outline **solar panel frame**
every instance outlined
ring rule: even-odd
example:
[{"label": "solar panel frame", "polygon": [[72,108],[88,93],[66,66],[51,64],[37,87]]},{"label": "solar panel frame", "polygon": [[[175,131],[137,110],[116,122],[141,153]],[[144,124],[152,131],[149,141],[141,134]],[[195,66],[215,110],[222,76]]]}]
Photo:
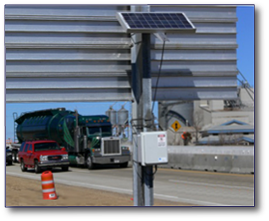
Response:
[{"label": "solar panel frame", "polygon": [[172,13],[166,12],[118,12],[116,15],[117,18],[124,30],[128,33],[145,33],[168,32],[181,32],[194,33],[196,30],[195,26],[192,23],[188,18],[183,12],[170,12]]}]

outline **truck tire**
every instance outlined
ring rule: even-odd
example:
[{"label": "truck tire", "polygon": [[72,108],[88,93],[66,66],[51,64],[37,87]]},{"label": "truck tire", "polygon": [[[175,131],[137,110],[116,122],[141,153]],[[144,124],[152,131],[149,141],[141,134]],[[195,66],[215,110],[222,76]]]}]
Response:
[{"label": "truck tire", "polygon": [[17,161],[17,152],[16,151],[12,151],[12,159],[13,163],[16,163]]},{"label": "truck tire", "polygon": [[63,166],[62,169],[62,171],[68,171],[69,170],[69,166]]},{"label": "truck tire", "polygon": [[121,163],[120,166],[120,168],[127,168],[128,166],[128,162],[124,162],[126,163]]},{"label": "truck tire", "polygon": [[94,169],[95,166],[93,162],[92,163],[92,159],[90,155],[91,154],[88,154],[86,162],[88,169]]},{"label": "truck tire", "polygon": [[40,166],[39,168],[38,162],[36,159],[34,162],[34,167],[35,173],[40,173],[41,171]]},{"label": "truck tire", "polygon": [[24,173],[27,169],[25,166],[24,162],[21,158],[21,164],[20,165],[22,173],[23,171]]}]

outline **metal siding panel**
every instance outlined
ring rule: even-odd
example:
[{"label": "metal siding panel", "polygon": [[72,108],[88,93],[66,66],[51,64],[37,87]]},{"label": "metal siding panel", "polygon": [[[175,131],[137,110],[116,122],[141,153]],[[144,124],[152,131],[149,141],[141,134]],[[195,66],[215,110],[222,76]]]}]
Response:
[{"label": "metal siding panel", "polygon": [[[210,61],[211,60],[235,60],[237,59],[236,54],[236,50],[185,50],[176,50],[166,49],[164,53],[164,55],[163,59],[166,60],[181,60],[185,61],[200,60],[206,60]],[[152,60],[160,61],[161,59],[162,51],[160,50],[152,50],[151,52],[151,56]]]},{"label": "metal siding panel", "polygon": [[[221,99],[219,100],[230,99],[235,99],[237,96],[237,89],[236,87],[232,88],[219,88],[209,87],[207,88],[158,88],[156,96],[156,100],[160,101],[163,100],[212,100],[216,100]],[[155,90],[151,91],[154,95],[155,91]]]},{"label": "metal siding panel", "polygon": [[128,79],[123,77],[113,77],[99,78],[94,78],[8,78],[6,82],[6,89],[72,89],[92,89],[113,88],[118,89],[125,88],[130,89],[130,87]]},{"label": "metal siding panel", "polygon": [[65,90],[44,90],[40,89],[30,90],[19,90],[13,89],[6,91],[6,101],[11,103],[14,102],[77,102],[100,101],[128,101],[132,99],[130,89],[95,89]]},{"label": "metal siding panel", "polygon": [[12,78],[70,78],[74,77],[78,78],[100,77],[104,78],[113,76],[114,77],[123,77],[130,76],[130,71],[121,70],[119,71],[120,70],[113,72],[112,71],[102,72],[101,71],[97,72],[52,72],[54,71],[46,72],[37,72],[39,73],[33,72],[7,72],[6,75],[7,78],[5,79]]},{"label": "metal siding panel", "polygon": [[[209,87],[237,87],[237,80],[233,77],[162,77],[161,81],[159,81],[158,87],[163,88],[190,88]],[[152,80],[152,84],[153,88],[156,88],[157,77],[153,77]]]},{"label": "metal siding panel", "polygon": [[236,34],[236,23],[216,23],[218,22],[212,23],[207,22],[203,23],[199,23],[195,22],[194,25],[196,28],[196,33],[218,33],[225,34],[223,33],[232,34]]},{"label": "metal siding panel", "polygon": [[115,13],[118,11],[129,11],[129,6],[123,5],[81,5],[77,5],[71,4],[73,5],[39,5],[15,5],[7,4],[9,5],[5,5],[5,15],[30,15],[59,16],[111,16],[115,17]]},{"label": "metal siding panel", "polygon": [[[6,73],[7,79],[6,102],[75,101],[132,100],[129,80],[131,70],[130,61],[130,48],[133,43],[128,35],[123,32],[116,20],[115,15],[117,11],[128,11],[130,7],[121,5],[5,5],[5,19]],[[166,34],[169,40],[166,44],[164,60],[157,96],[158,100],[189,99],[231,99],[236,97],[236,88],[235,84],[237,75],[236,54],[237,43],[236,38],[236,7],[224,6],[163,5],[157,6],[150,6],[151,11],[159,11],[184,12],[197,27],[197,34]],[[156,77],[159,71],[162,42],[152,35],[151,40],[152,55],[153,87],[156,83]],[[33,88],[27,90],[20,88]],[[101,89],[103,84],[106,89]],[[60,89],[56,90],[58,84]]]},{"label": "metal siding panel", "polygon": [[151,5],[151,11],[154,12],[183,12],[188,16],[190,20],[194,18],[237,18],[236,15],[236,6],[231,6],[203,5]]},{"label": "metal siding panel", "polygon": [[17,33],[5,33],[5,46],[8,48],[80,48],[113,49],[129,49],[131,42],[127,34],[118,34],[110,33],[112,34],[100,33],[41,33]]},{"label": "metal siding panel", "polygon": [[97,50],[91,49],[8,49],[6,52],[6,59],[7,61],[34,60],[38,61],[47,60],[58,60],[89,61],[103,60],[128,61],[130,60],[130,54],[129,50],[103,50],[95,49]]},{"label": "metal siding panel", "polygon": [[[190,76],[193,71],[204,71],[202,72],[208,71],[212,72],[213,70],[216,74],[219,71],[228,71],[235,72],[237,69],[236,61],[223,60],[217,61],[207,61],[209,60],[203,61],[191,61],[187,60],[189,61],[164,61],[162,65],[162,71],[167,72],[176,73],[185,72],[189,72]],[[152,72],[156,74],[159,70],[160,61],[152,61]]]},{"label": "metal siding panel", "polygon": [[114,72],[126,70],[130,70],[129,62],[125,61],[6,61],[6,72],[34,72],[38,74],[40,72],[74,72],[72,73],[81,72]]},{"label": "metal siding panel", "polygon": [[44,33],[51,32],[62,32],[66,33],[71,32],[71,33],[80,32],[86,32],[95,33],[93,32],[102,33],[124,33],[123,29],[121,27],[118,23],[117,21],[108,22],[96,21],[42,21],[22,20],[7,20],[5,24],[5,31],[8,32],[46,32]]},{"label": "metal siding panel", "polygon": [[[199,49],[203,46],[207,45],[212,47],[212,49],[218,49],[222,46],[222,49],[237,49],[236,34],[229,34],[225,33],[221,34],[214,34],[216,33],[210,34],[176,34],[168,33],[166,37],[170,40],[166,43],[166,48],[170,49],[169,45],[175,46],[174,47],[174,49],[178,49],[186,47],[192,47],[189,49],[192,49],[196,47]],[[151,40],[153,49],[154,48],[156,48],[160,49],[162,45],[162,43],[159,39],[154,36],[152,36]]]}]

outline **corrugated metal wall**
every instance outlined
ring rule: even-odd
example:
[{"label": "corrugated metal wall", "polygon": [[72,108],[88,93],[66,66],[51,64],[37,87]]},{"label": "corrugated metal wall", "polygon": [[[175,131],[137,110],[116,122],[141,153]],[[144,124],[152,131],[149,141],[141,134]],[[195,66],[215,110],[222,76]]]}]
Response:
[{"label": "corrugated metal wall", "polygon": [[130,68],[130,39],[128,35],[124,33],[115,16],[116,11],[124,11],[129,10],[129,6],[105,6],[83,5],[36,5],[32,6],[26,5],[7,5],[5,8],[5,27],[6,33],[5,37],[6,51],[6,98],[7,102],[25,102],[29,101],[33,102],[44,101],[98,101],[121,100],[130,100],[131,98],[129,79],[127,72]]},{"label": "corrugated metal wall", "polygon": [[[236,97],[236,92],[237,82],[236,78],[237,74],[237,63],[236,50],[237,46],[236,39],[236,7],[203,5],[197,6],[178,5],[162,6],[151,6],[151,12],[184,12],[192,22],[197,29],[195,34],[166,34],[169,40],[166,44],[164,55],[164,60],[162,68],[162,78],[159,83],[159,87],[157,91],[157,95],[158,99],[167,100],[175,100],[180,99],[184,100],[201,99],[231,99]],[[159,39],[152,36],[153,47],[152,48],[152,65],[153,75],[157,76],[161,55],[162,43]],[[156,79],[153,79],[152,85],[154,87]]]},{"label": "corrugated metal wall", "polygon": [[[97,101],[132,100],[130,84],[131,62],[130,48],[132,44],[130,36],[124,33],[115,16],[117,11],[129,11],[131,6],[115,5],[106,6],[86,5],[5,5],[5,12],[6,78],[6,102]],[[151,6],[151,11],[182,11],[188,16],[197,28],[197,33],[193,35],[187,34],[168,34],[169,41],[166,45],[162,75],[159,85],[157,96],[158,100],[169,99],[218,99],[223,98],[227,99],[236,97],[236,76],[237,72],[236,59],[236,7],[188,6],[165,6]],[[162,43],[152,35],[152,61],[153,89],[156,82],[156,78],[160,62]]]}]

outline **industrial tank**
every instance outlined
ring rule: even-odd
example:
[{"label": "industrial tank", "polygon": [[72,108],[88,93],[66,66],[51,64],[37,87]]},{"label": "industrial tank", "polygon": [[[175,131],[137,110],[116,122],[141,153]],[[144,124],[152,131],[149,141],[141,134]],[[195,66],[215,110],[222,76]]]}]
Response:
[{"label": "industrial tank", "polygon": [[128,124],[128,117],[129,115],[128,110],[125,109],[123,105],[120,110],[118,112],[118,125],[122,126],[126,126],[124,125]]},{"label": "industrial tank", "polygon": [[106,111],[106,115],[108,116],[110,121],[113,126],[117,125],[117,111],[115,111],[112,107],[111,105],[110,108]]},{"label": "industrial tank", "polygon": [[20,143],[27,140],[37,140],[48,139],[57,141],[61,145],[74,146],[74,142],[72,136],[74,126],[75,115],[74,117],[74,112],[66,111],[65,108],[56,108],[58,109],[53,109],[37,111],[24,114],[15,120],[18,125],[16,131],[18,139]]}]

